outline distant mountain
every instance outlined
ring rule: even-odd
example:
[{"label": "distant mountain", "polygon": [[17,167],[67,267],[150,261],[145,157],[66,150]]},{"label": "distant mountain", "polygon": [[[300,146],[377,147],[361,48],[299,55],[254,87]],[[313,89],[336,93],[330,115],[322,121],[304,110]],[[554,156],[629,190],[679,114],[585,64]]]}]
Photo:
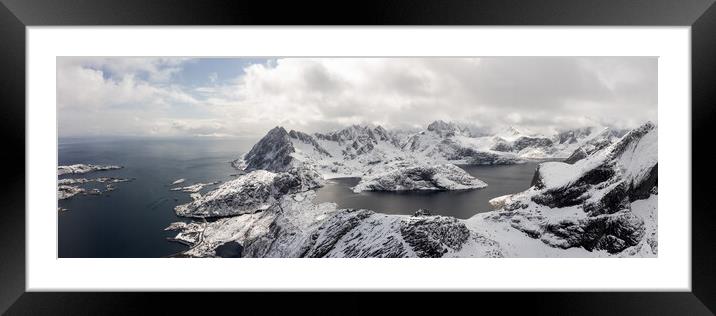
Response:
[{"label": "distant mountain", "polygon": [[385,172],[408,166],[446,164],[444,163],[481,165],[490,164],[512,164],[535,158],[567,158],[578,148],[583,148],[586,153],[614,141],[618,137],[618,132],[595,132],[597,128],[586,128],[562,131],[552,136],[537,135],[514,127],[507,128],[491,135],[485,135],[461,124],[438,120],[429,124],[426,129],[418,132],[390,131],[380,126],[366,126],[354,125],[332,132],[310,134],[293,130],[287,131],[282,127],[273,128],[242,157],[232,163],[236,168],[248,171],[255,170],[284,171],[301,164],[308,164],[326,177],[362,176]]}]

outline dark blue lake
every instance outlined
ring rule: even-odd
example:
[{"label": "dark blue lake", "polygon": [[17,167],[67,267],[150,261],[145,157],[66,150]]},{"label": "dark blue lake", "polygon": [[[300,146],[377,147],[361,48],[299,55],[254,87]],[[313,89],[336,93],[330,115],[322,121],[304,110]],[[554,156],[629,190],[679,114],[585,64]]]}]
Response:
[{"label": "dark blue lake", "polygon": [[[68,176],[63,178],[88,178],[107,177],[134,178],[132,182],[116,183],[116,190],[99,195],[79,195],[59,202],[59,206],[69,210],[58,213],[59,257],[164,257],[186,249],[185,245],[165,240],[176,233],[163,231],[172,222],[185,220],[175,215],[173,207],[190,201],[189,193],[168,190],[173,181],[182,178],[187,179],[182,185],[232,180],[237,172],[228,163],[253,146],[257,139],[235,138],[143,139],[126,138],[122,139],[60,139],[58,149],[59,165],[81,163],[122,165],[123,169]],[[347,208],[366,208],[393,214],[413,214],[418,208],[426,208],[438,214],[467,218],[477,213],[489,210],[489,199],[506,194],[518,192],[528,188],[537,162],[507,166],[462,166],[466,171],[488,183],[487,189],[453,192],[409,193],[365,192],[354,194],[350,189],[358,179],[332,179],[317,192],[319,202],[330,201]],[[216,186],[207,186],[201,193],[207,192]]]}]

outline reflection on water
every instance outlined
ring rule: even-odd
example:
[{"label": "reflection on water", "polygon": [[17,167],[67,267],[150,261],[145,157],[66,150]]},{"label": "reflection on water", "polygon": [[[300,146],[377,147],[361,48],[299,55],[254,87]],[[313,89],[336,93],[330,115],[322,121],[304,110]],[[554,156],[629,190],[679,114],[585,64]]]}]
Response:
[{"label": "reflection on water", "polygon": [[529,188],[538,162],[528,162],[523,164],[491,166],[461,166],[465,171],[487,183],[488,187],[482,189],[463,191],[420,192],[374,192],[366,191],[359,193],[355,193],[350,189],[359,182],[359,178],[344,178],[328,180],[325,186],[317,191],[317,202],[336,202],[341,208],[363,208],[391,214],[413,214],[416,210],[421,208],[430,210],[434,214],[446,215],[464,219],[478,213],[490,210],[489,200],[495,197],[519,192]]}]

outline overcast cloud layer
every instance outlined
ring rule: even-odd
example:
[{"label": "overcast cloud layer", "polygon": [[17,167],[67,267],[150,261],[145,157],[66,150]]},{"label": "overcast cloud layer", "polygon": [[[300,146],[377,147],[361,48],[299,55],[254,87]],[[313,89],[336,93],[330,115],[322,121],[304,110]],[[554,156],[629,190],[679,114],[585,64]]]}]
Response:
[{"label": "overcast cloud layer", "polygon": [[275,125],[310,132],[334,130],[352,124],[381,124],[387,128],[424,126],[436,119],[469,123],[490,128],[511,125],[542,131],[594,125],[633,127],[647,120],[657,122],[657,59],[650,57],[505,57],[483,58],[367,58],[356,59],[336,58],[239,59],[132,58],[116,57],[111,58],[61,57],[57,59],[57,100],[60,137],[85,136],[260,136]]}]

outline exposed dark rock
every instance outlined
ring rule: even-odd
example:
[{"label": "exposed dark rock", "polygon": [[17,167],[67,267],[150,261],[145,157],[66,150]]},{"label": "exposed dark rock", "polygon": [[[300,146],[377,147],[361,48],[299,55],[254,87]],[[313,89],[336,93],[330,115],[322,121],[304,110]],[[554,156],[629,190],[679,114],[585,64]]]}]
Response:
[{"label": "exposed dark rock", "polygon": [[521,162],[521,160],[512,154],[505,154],[486,151],[478,151],[472,148],[464,147],[456,143],[451,139],[443,139],[438,145],[439,150],[442,152],[444,157],[448,160],[463,160],[469,164],[483,165],[506,164],[512,164]]},{"label": "exposed dark rock", "polygon": [[542,177],[540,171],[540,166],[542,165],[538,165],[535,170],[535,172],[531,181],[531,186],[532,186],[538,189],[543,189],[545,186],[543,182]]},{"label": "exposed dark rock", "polygon": [[[532,183],[537,192],[528,196],[532,202],[552,208],[579,207],[586,213],[586,217],[578,220],[569,219],[557,222],[553,220],[545,222],[541,215],[525,212],[521,212],[519,217],[513,218],[513,226],[525,232],[531,237],[538,238],[551,245],[564,248],[582,247],[588,250],[605,250],[611,253],[617,253],[636,245],[641,241],[645,233],[644,221],[630,210],[635,200],[648,198],[657,192],[658,165],[654,158],[656,153],[655,136],[651,135],[646,143],[642,143],[647,135],[655,129],[654,124],[648,123],[628,133],[611,146],[602,144],[601,140],[575,152],[572,156],[572,163],[580,163],[580,167],[561,169],[563,173],[581,172],[576,180],[560,184],[560,187],[546,187],[546,180],[541,172],[542,164],[536,170]],[[515,205],[525,205],[530,202],[521,201],[504,207],[507,211],[520,209]],[[560,165],[551,163],[550,168],[557,168],[549,173],[561,170]],[[581,164],[581,159],[600,159]],[[645,169],[645,162],[654,162],[650,168]],[[655,241],[648,242],[652,249],[656,249]],[[597,165],[585,171],[583,167]],[[598,151],[603,151],[597,156],[593,155]],[[503,216],[511,216],[508,211]]]},{"label": "exposed dark rock", "polygon": [[[575,182],[565,187],[550,188],[539,194],[532,197],[533,202],[551,207],[563,207],[577,205],[582,203],[589,197],[586,193],[595,185],[602,183],[611,179],[614,174],[614,170],[610,167],[602,166],[593,169],[585,173]],[[532,181],[533,185],[537,188],[544,188],[544,184],[538,166]]]},{"label": "exposed dark rock", "polygon": [[282,195],[302,192],[322,186],[322,179],[318,173],[310,169],[295,166],[286,172],[274,173],[262,170],[254,171],[238,178],[227,182],[215,189],[189,203],[176,206],[175,211],[178,216],[203,218],[233,216],[243,214],[247,214],[265,210],[275,204]]},{"label": "exposed dark rock", "polygon": [[652,122],[647,122],[641,126],[629,132],[621,138],[619,142],[615,143],[613,148],[610,153],[612,158],[617,157],[624,153],[624,150],[630,146],[633,142],[637,142],[645,135],[651,131],[656,127]]},{"label": "exposed dark rock", "polygon": [[425,209],[420,209],[416,211],[413,216],[416,217],[428,216],[432,216],[433,215],[429,210]]},{"label": "exposed dark rock", "polygon": [[242,256],[243,246],[236,242],[231,241],[218,246],[215,250],[217,256],[224,258],[239,258]]},{"label": "exposed dark rock", "polygon": [[458,125],[454,123],[448,123],[441,120],[437,120],[428,125],[427,130],[435,133],[443,137],[447,137],[454,136],[460,133],[469,133],[465,128],[462,128]]},{"label": "exposed dark rock", "polygon": [[580,147],[579,147],[566,159],[563,162],[570,164],[573,164],[582,159],[587,158],[588,154],[584,148]]},{"label": "exposed dark rock", "polygon": [[603,194],[601,198],[596,201],[584,204],[583,208],[585,212],[589,213],[590,216],[605,214],[611,214],[624,209],[627,208],[630,202],[628,196],[629,193],[628,188],[623,182],[619,182],[617,185],[613,186]]},{"label": "exposed dark rock", "polygon": [[506,141],[504,139],[498,138],[495,143],[490,149],[494,151],[506,152],[510,152],[514,151],[514,149],[511,144]]},{"label": "exposed dark rock", "polygon": [[648,198],[652,194],[656,194],[658,191],[657,187],[658,185],[658,164],[656,164],[649,172],[647,177],[638,184],[634,185],[633,183],[630,183],[628,192],[629,194],[629,200],[632,201]]},{"label": "exposed dark rock", "polygon": [[421,190],[458,190],[479,189],[487,186],[487,184],[478,179],[473,177],[462,169],[452,164],[443,164],[431,166],[419,166],[400,168],[389,172],[368,177],[362,178],[360,182],[353,188],[354,192],[371,191],[401,191],[408,190],[412,191]]},{"label": "exposed dark rock", "polygon": [[332,217],[321,225],[309,238],[311,243],[305,246],[302,257],[323,257],[333,249],[338,241],[349,232],[361,224],[363,220],[374,214],[374,211],[350,209],[342,212],[338,215]]},{"label": "exposed dark rock", "polygon": [[254,170],[284,171],[290,168],[293,159],[291,155],[295,150],[284,127],[276,127],[271,130],[260,140],[252,148],[244,157],[246,165],[245,170],[249,171]]},{"label": "exposed dark rock", "polygon": [[611,253],[617,253],[627,248],[635,245],[640,241],[644,234],[644,226],[642,221],[629,211],[623,211],[618,213],[593,217],[589,217],[584,223],[581,244],[585,249],[590,250],[594,249],[601,250],[605,250]]},{"label": "exposed dark rock", "polygon": [[467,241],[470,235],[469,229],[461,222],[455,218],[439,216],[432,216],[428,217],[412,217],[401,226],[400,231],[403,238],[412,248],[418,257],[430,257],[434,258],[441,257],[450,250],[457,251],[461,249],[463,244]]},{"label": "exposed dark rock", "polygon": [[582,138],[591,133],[592,127],[587,127],[585,128],[581,128],[563,131],[557,134],[556,141],[560,144],[572,144],[578,142]]},{"label": "exposed dark rock", "polygon": [[549,147],[553,145],[553,141],[547,138],[535,137],[528,137],[524,136],[519,138],[513,142],[512,146],[514,150],[519,151],[528,147],[539,148]]},{"label": "exposed dark rock", "polygon": [[550,235],[550,239],[556,237],[563,242],[557,245],[562,248],[582,247],[588,250],[605,250],[611,253],[617,253],[627,248],[635,245],[640,241],[644,234],[644,226],[643,222],[627,209],[613,214],[607,214],[591,217],[575,222],[562,222],[558,224],[549,224],[544,226],[545,232],[540,235]]},{"label": "exposed dark rock", "polygon": [[320,153],[329,157],[332,155],[326,150],[316,141],[314,137],[308,134],[299,131],[291,130],[288,134],[290,138],[296,139],[304,143],[312,145],[315,150]]}]

